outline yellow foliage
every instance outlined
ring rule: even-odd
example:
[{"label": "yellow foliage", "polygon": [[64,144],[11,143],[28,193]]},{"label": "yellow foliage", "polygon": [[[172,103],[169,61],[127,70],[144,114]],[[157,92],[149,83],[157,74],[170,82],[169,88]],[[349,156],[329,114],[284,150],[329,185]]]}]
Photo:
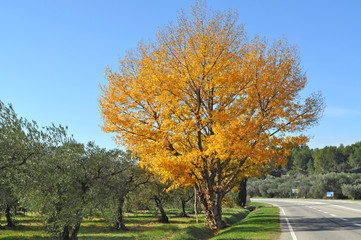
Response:
[{"label": "yellow foliage", "polygon": [[177,24],[167,26],[159,31],[156,43],[140,43],[136,50],[128,53],[124,59],[119,61],[119,71],[106,69],[108,84],[101,87],[102,93],[99,102],[101,112],[104,122],[103,131],[118,133],[114,141],[133,151],[140,159],[140,164],[160,176],[164,182],[170,182],[177,186],[187,186],[200,185],[204,182],[213,181],[213,188],[220,188],[226,191],[232,187],[237,179],[258,176],[267,171],[268,166],[286,164],[290,147],[306,143],[307,139],[301,132],[316,123],[323,110],[323,101],[320,94],[314,94],[303,101],[299,94],[306,84],[307,80],[302,68],[296,47],[290,46],[285,38],[270,44],[266,38],[256,37],[250,40],[246,34],[243,25],[236,25],[237,16],[234,12],[214,13],[195,7],[190,18],[183,13],[179,16]]}]

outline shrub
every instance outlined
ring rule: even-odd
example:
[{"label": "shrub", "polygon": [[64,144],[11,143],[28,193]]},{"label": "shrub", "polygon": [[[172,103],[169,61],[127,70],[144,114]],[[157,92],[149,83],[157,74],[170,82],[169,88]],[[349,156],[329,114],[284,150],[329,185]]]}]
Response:
[{"label": "shrub", "polygon": [[327,173],[329,174],[321,175],[317,176],[315,180],[317,181],[314,184],[311,188],[311,190],[313,197],[318,198],[322,198],[326,197],[326,192],[334,192],[334,197],[338,199],[342,199],[347,197],[346,196],[342,194],[341,186],[344,184],[351,184],[352,180],[350,176],[350,174],[344,173]]},{"label": "shrub", "polygon": [[353,199],[361,199],[361,184],[355,185],[349,184],[345,184],[341,186],[342,192],[342,193],[348,197]]}]

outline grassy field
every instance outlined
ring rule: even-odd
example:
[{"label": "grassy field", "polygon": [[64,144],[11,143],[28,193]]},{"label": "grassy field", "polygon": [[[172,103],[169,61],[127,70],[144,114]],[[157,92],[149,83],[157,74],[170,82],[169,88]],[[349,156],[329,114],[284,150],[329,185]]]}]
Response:
[{"label": "grassy field", "polygon": [[[242,209],[225,209],[223,218],[230,227],[221,231],[216,234],[203,224],[204,218],[200,215],[199,224],[196,223],[194,216],[190,215],[192,218],[176,218],[178,211],[172,210],[167,211],[171,224],[161,224],[156,222],[157,220],[153,213],[149,212],[128,213],[125,215],[126,225],[130,230],[126,232],[119,232],[112,229],[110,225],[100,218],[86,219],[83,221],[79,235],[79,239],[102,239],[106,240],[115,239],[171,239],[175,240],[188,239],[275,239],[279,233],[278,209],[267,205],[254,203],[258,208],[250,214],[248,210]],[[24,217],[17,217],[16,220],[18,225],[17,229],[0,230],[0,239],[28,240],[45,239],[55,239],[46,232],[44,227],[37,219],[35,215],[28,215]],[[1,219],[1,225],[5,224],[5,219]]]}]

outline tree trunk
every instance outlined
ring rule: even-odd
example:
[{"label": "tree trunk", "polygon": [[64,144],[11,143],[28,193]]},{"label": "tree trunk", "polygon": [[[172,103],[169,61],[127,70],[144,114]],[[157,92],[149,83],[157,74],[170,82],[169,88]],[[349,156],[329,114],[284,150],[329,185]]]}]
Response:
[{"label": "tree trunk", "polygon": [[114,224],[114,227],[119,230],[128,231],[124,223],[123,214],[124,197],[122,197],[118,199],[118,205],[117,214],[117,218]]},{"label": "tree trunk", "polygon": [[81,223],[77,223],[77,224],[73,230],[71,235],[70,240],[78,240],[77,234],[78,234],[80,227]]},{"label": "tree trunk", "polygon": [[67,225],[62,229],[64,230],[60,233],[59,234],[59,240],[70,240],[69,235],[69,226]]},{"label": "tree trunk", "polygon": [[196,218],[196,222],[198,225],[198,213],[197,209],[198,201],[197,201],[198,199],[196,187],[194,187],[194,210]]},{"label": "tree trunk", "polygon": [[13,222],[11,217],[11,213],[10,211],[11,209],[9,205],[7,205],[6,210],[7,228],[8,227],[16,227],[16,226]]},{"label": "tree trunk", "polygon": [[186,213],[186,209],[185,211],[187,201],[183,199],[181,199],[182,211],[179,216],[180,217],[189,217]]},{"label": "tree trunk", "polygon": [[244,208],[246,204],[247,198],[247,188],[246,190],[247,182],[248,179],[247,178],[243,178],[243,179],[240,184],[239,188],[238,199],[238,203],[240,207]]},{"label": "tree trunk", "polygon": [[185,199],[183,195],[181,198],[180,197],[182,207],[182,211],[180,215],[178,216],[181,217],[185,217],[189,218],[189,217],[186,213],[186,206],[187,202],[188,202],[194,197],[194,193],[192,196],[187,196],[189,197]]},{"label": "tree trunk", "polygon": [[212,229],[215,230],[219,230],[225,228],[226,226],[225,222],[222,219],[222,200],[224,196],[224,194],[222,190],[215,191],[212,189],[205,191],[201,191],[200,192],[199,187],[196,186],[198,193],[199,198],[201,203],[202,209],[204,212],[206,220],[206,224]]},{"label": "tree trunk", "polygon": [[169,220],[166,214],[166,212],[165,212],[160,199],[156,196],[154,196],[154,199],[157,206],[161,213],[161,217],[157,220],[161,223],[169,223]]}]

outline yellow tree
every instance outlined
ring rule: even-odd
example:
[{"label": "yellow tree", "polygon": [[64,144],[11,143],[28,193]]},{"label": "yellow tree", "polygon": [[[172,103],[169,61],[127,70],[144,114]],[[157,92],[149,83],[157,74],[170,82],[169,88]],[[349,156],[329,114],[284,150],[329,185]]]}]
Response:
[{"label": "yellow tree", "polygon": [[258,176],[270,163],[278,165],[286,163],[290,147],[304,143],[308,139],[300,132],[316,123],[324,109],[321,94],[314,94],[303,100],[299,94],[306,84],[307,79],[302,69],[296,48],[289,45],[285,39],[270,43],[264,38],[256,37],[250,40],[247,36],[242,25],[237,25],[237,14],[231,11],[222,13],[209,11],[204,5],[197,3],[189,17],[183,12],[179,15],[176,23],[167,26],[160,30],[154,43],[140,43],[136,50],[128,53],[120,62],[118,71],[106,70],[107,84],[101,87],[102,91],[99,102],[101,112],[104,122],[103,131],[116,133],[115,142],[133,151],[140,159],[140,164],[174,186],[194,186],[197,192],[209,226],[214,229],[219,229],[225,226],[222,220],[222,197],[235,186],[236,182],[244,177]]}]

